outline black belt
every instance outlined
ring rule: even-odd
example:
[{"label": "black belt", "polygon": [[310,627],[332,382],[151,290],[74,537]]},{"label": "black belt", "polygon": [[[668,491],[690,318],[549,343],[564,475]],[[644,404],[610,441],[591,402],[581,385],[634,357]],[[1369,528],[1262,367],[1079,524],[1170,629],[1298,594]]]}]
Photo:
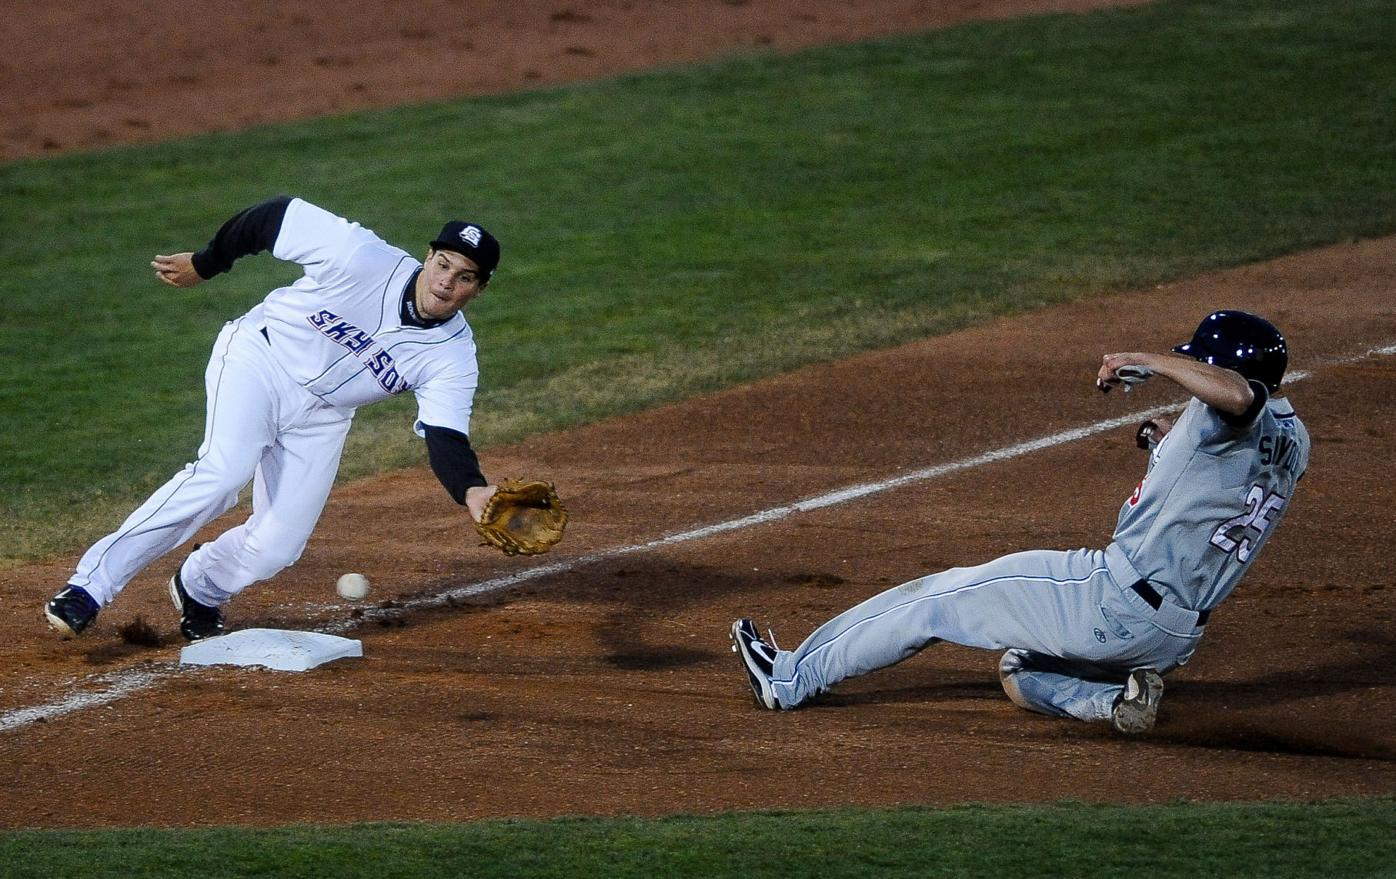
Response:
[{"label": "black belt", "polygon": [[[1162,596],[1153,588],[1147,580],[1142,579],[1131,585],[1132,590],[1142,597],[1150,606],[1156,610],[1160,608],[1163,602]],[[1210,610],[1197,611],[1197,619],[1196,626],[1200,627],[1205,625],[1210,615]]]},{"label": "black belt", "polygon": [[269,345],[270,342],[269,335],[265,326],[259,329],[259,331],[265,338]]}]

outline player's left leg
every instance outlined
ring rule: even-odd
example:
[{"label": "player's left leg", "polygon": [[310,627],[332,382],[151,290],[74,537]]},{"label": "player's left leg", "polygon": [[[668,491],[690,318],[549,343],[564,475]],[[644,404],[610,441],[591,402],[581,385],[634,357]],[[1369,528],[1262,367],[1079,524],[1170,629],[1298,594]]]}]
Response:
[{"label": "player's left leg", "polygon": [[219,335],[205,371],[206,415],[203,441],[195,458],[126,518],[117,530],[98,541],[82,556],[69,583],[86,591],[99,605],[108,603],[148,564],[191,538],[200,528],[236,504],[239,491],[251,479],[261,456],[275,438],[274,415],[278,384],[290,381],[255,345],[265,346],[264,339],[246,326],[246,321],[230,322]]},{"label": "player's left leg", "polygon": [[1055,654],[1062,639],[1061,624],[1083,600],[1074,593],[1096,594],[1110,579],[1101,553],[1083,550],[1072,553],[1037,552],[1012,554],[972,568],[954,568],[903,583],[852,607],[817,628],[797,649],[776,653],[771,685],[781,706],[795,706],[843,680],[897,664],[940,639],[974,647],[1046,646]]},{"label": "player's left leg", "polygon": [[270,578],[299,559],[323,511],[337,472],[343,445],[352,421],[352,411],[321,407],[311,412],[303,422],[280,434],[277,442],[263,455],[253,482],[253,512],[247,521],[199,548],[185,560],[179,573],[186,590],[198,603],[219,606],[253,583]]}]

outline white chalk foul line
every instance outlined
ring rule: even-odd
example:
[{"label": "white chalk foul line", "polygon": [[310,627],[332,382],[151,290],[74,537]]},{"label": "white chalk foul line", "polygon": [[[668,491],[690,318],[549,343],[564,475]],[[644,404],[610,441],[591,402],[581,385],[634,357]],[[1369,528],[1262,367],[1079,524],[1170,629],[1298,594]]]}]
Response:
[{"label": "white chalk foul line", "polygon": [[769,509],[740,518],[671,534],[643,543],[614,548],[451,589],[441,593],[393,603],[391,607],[366,608],[357,619],[341,621],[326,628],[333,633],[341,633],[355,628],[364,622],[391,618],[402,611],[441,606],[452,601],[497,592],[525,582],[571,571],[597,563],[777,521],[798,513],[813,511],[906,485],[933,479],[956,472],[1011,459],[1073,441],[1181,408],[1182,403],[1173,403],[1065,431],[971,457],[910,472],[876,482],[855,485]]},{"label": "white chalk foul line", "polygon": [[154,685],[158,681],[178,673],[178,664],[161,663],[151,666],[90,677],[86,681],[95,688],[87,691],[76,691],[53,702],[33,707],[17,709],[0,714],[0,732],[6,731],[84,709],[103,706],[119,700],[126,696]]},{"label": "white chalk foul line", "polygon": [[[445,606],[453,601],[498,592],[523,583],[571,571],[597,563],[772,522],[794,515],[844,503],[888,490],[1019,457],[1075,441],[1182,408],[1185,402],[1172,402],[950,462],[916,470],[878,481],[850,486],[736,519],[662,536],[650,541],[537,566],[523,571],[449,589],[444,592],[366,609],[356,618],[335,622],[321,628],[332,634],[350,631],[368,622],[390,619],[407,611]],[[180,665],[165,663],[88,679],[97,686],[92,692],[77,692],[47,704],[0,713],[0,733],[90,707],[107,704],[181,673]],[[1333,366],[1351,365],[1371,358],[1396,354],[1396,343],[1327,362]],[[1312,371],[1292,371],[1285,377],[1284,384],[1292,384],[1311,378]]]}]

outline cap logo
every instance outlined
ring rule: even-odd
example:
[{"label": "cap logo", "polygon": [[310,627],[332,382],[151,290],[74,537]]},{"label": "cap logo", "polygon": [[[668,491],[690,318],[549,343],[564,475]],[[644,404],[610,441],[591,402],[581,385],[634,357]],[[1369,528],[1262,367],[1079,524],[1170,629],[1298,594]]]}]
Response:
[{"label": "cap logo", "polygon": [[474,247],[479,247],[481,240],[481,231],[477,226],[469,225],[460,231],[459,236],[463,241]]}]

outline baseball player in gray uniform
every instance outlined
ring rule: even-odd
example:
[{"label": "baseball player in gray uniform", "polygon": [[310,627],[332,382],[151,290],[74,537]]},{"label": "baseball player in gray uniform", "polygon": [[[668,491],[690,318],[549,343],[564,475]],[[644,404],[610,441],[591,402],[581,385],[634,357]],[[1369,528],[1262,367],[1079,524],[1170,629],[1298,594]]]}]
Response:
[{"label": "baseball player in gray uniform", "polygon": [[1123,734],[1141,733],[1154,726],[1163,690],[1162,675],[1186,663],[1195,651],[1212,610],[1229,595],[1275,530],[1307,465],[1311,441],[1289,401],[1276,396],[1287,365],[1285,339],[1268,321],[1241,311],[1217,311],[1202,321],[1191,341],[1173,349],[1174,354],[1124,353],[1105,355],[1096,380],[1102,391],[1159,376],[1173,381],[1193,397],[1174,424],[1158,418],[1139,427],[1138,444],[1150,450],[1147,472],[1121,508],[1112,541],[1104,550],[1022,551],[976,567],[957,568],[915,579],[869,599],[820,626],[795,651],[780,650],[763,640],[750,619],[736,620],[730,634],[758,704],[767,709],[793,709],[843,680],[897,663],[939,640],[1004,651],[999,668],[1003,689],[1014,703],[1031,711],[1089,721],[1109,721]]},{"label": "baseball player in gray uniform", "polygon": [[298,198],[281,196],[251,207],[230,218],[202,251],[156,256],[151,264],[159,279],[175,287],[190,287],[230,270],[237,258],[265,251],[304,267],[303,277],[275,291],[219,333],[206,371],[207,419],[198,456],[81,558],[67,586],[44,606],[49,625],[66,638],[80,634],[142,568],[191,538],[205,524],[234,505],[243,486],[252,481],[252,513],[244,523],[195,548],[169,582],[171,598],[181,614],[181,634],[193,641],[223,632],[222,606],[250,584],[272,577],[299,558],[326,503],[356,408],[411,390],[418,402],[415,432],[425,439],[431,466],[446,490],[477,519],[495,488],[484,477],[467,437],[478,376],[475,341],[460,309],[484,291],[500,261],[498,240],[477,223],[448,221],[420,261],[360,226]]}]

